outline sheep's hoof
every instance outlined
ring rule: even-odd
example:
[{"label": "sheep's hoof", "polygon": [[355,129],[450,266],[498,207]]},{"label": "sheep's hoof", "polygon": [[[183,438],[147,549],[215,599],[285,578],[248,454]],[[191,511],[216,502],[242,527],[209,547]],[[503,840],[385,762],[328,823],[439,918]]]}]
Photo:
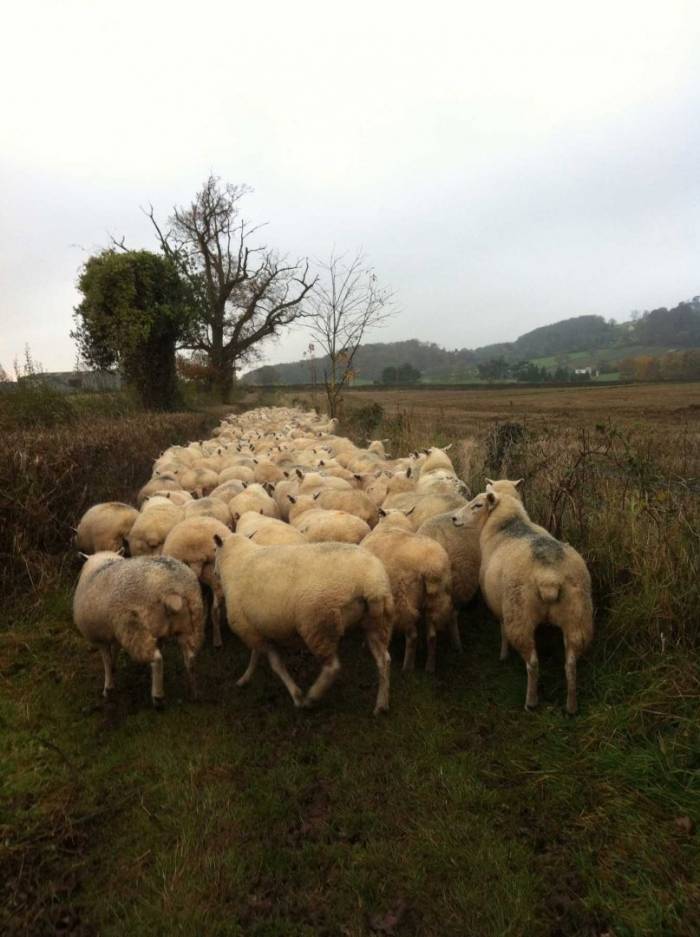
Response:
[{"label": "sheep's hoof", "polygon": [[157,711],[163,711],[164,707],[164,697],[156,697],[152,697],[154,709]]},{"label": "sheep's hoof", "polygon": [[526,712],[532,713],[536,711],[537,707],[537,703],[533,704],[530,704],[526,703],[524,708]]},{"label": "sheep's hoof", "polygon": [[507,650],[500,652],[499,659],[502,662],[507,660],[509,655]]},{"label": "sheep's hoof", "polygon": [[388,703],[384,705],[379,705],[374,708],[373,714],[375,717],[382,714],[386,714],[389,712],[389,708]]},{"label": "sheep's hoof", "polygon": [[314,707],[316,703],[316,700],[309,696],[302,696],[296,704],[300,708],[306,709],[310,709]]},{"label": "sheep's hoof", "polygon": [[577,706],[575,705],[571,707],[567,705],[565,709],[566,714],[569,716],[575,716],[577,713]]}]

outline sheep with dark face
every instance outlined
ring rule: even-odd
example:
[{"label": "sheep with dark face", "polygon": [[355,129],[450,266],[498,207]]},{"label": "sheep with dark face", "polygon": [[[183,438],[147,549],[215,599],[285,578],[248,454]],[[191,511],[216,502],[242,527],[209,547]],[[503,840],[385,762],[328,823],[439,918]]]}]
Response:
[{"label": "sheep with dark face", "polygon": [[117,553],[104,551],[88,557],[82,569],[74,595],[73,610],[74,622],[84,637],[99,648],[104,667],[104,696],[114,689],[114,672],[119,651],[122,647],[136,663],[150,664],[152,673],[152,698],[155,706],[161,706],[164,697],[162,643],[169,638],[177,639],[181,649],[191,693],[196,696],[193,663],[203,641],[204,629],[204,613],[199,584],[195,575],[187,566],[169,557],[141,557],[125,559]]}]

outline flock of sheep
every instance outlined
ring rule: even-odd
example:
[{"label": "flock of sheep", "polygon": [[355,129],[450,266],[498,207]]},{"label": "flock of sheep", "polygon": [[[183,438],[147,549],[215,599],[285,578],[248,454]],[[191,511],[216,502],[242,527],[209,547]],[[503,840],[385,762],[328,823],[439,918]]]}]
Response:
[{"label": "flock of sheep", "polygon": [[[521,482],[487,480],[486,490],[468,502],[468,487],[458,478],[446,450],[434,448],[391,459],[378,439],[364,449],[335,433],[337,423],[297,409],[267,407],[223,420],[210,440],[169,448],[155,461],[152,477],[137,495],[138,508],[114,501],[95,505],[84,514],[76,531],[76,545],[86,558],[74,596],[74,621],[85,637],[99,647],[105,671],[104,695],[114,690],[114,671],[120,648],[137,661],[151,666],[153,704],[160,706],[164,697],[162,645],[167,638],[178,639],[193,696],[196,692],[193,662],[204,641],[205,617],[211,620],[214,646],[221,646],[221,617],[250,650],[250,662],[238,685],[249,682],[262,655],[284,683],[296,706],[312,706],[326,693],[339,672],[338,644],[347,629],[361,627],[380,676],[374,713],[389,709],[390,640],[394,632],[404,634],[404,670],[413,668],[420,624],[427,641],[426,670],[434,670],[437,632],[447,631],[456,649],[461,647],[456,613],[480,590],[501,625],[501,657],[513,646],[521,655],[527,667],[526,708],[537,705],[538,671],[535,631],[540,622],[559,626],[564,636],[568,713],[576,711],[576,662],[593,635],[590,575],[580,554],[531,521],[521,500]],[[322,666],[318,677],[306,693],[296,684],[280,654],[280,647],[298,635]]]}]

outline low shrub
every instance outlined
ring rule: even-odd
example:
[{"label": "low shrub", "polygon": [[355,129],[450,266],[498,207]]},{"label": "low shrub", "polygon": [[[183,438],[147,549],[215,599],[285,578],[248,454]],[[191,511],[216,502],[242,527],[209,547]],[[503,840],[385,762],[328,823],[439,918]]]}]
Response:
[{"label": "low shrub", "polygon": [[209,413],[142,414],[123,417],[91,416],[50,427],[29,428],[6,433],[0,451],[0,592],[8,597],[22,593],[38,593],[57,577],[68,562],[72,562],[71,529],[90,505],[107,500],[133,501],[136,491],[150,475],[153,461],[167,445],[189,441],[209,433],[216,419]]}]

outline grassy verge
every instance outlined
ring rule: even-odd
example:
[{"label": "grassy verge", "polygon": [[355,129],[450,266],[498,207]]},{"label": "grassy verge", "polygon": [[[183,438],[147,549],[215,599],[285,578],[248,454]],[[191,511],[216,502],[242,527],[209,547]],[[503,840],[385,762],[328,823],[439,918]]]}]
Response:
[{"label": "grassy verge", "polygon": [[[72,630],[67,592],[47,596],[37,617],[7,633],[2,655],[2,810],[0,814],[0,928],[4,934],[275,935],[589,935],[689,935],[700,928],[699,845],[687,818],[698,816],[698,673],[686,657],[670,654],[653,664],[630,655],[593,656],[581,667],[581,717],[571,720],[564,715],[561,649],[544,635],[543,705],[535,716],[521,712],[524,676],[519,660],[497,661],[498,631],[477,605],[462,621],[468,652],[460,658],[441,646],[438,677],[393,675],[392,713],[381,721],[370,716],[375,676],[366,649],[349,640],[341,679],[322,709],[306,714],[294,711],[280,683],[265,669],[247,691],[233,685],[246,662],[241,646],[230,636],[220,653],[207,646],[199,662],[207,697],[199,704],[186,703],[176,655],[167,656],[168,710],[158,715],[148,705],[148,673],[122,661],[118,700],[108,709],[99,701],[100,663]],[[307,658],[289,656],[301,678],[311,678]]]}]

